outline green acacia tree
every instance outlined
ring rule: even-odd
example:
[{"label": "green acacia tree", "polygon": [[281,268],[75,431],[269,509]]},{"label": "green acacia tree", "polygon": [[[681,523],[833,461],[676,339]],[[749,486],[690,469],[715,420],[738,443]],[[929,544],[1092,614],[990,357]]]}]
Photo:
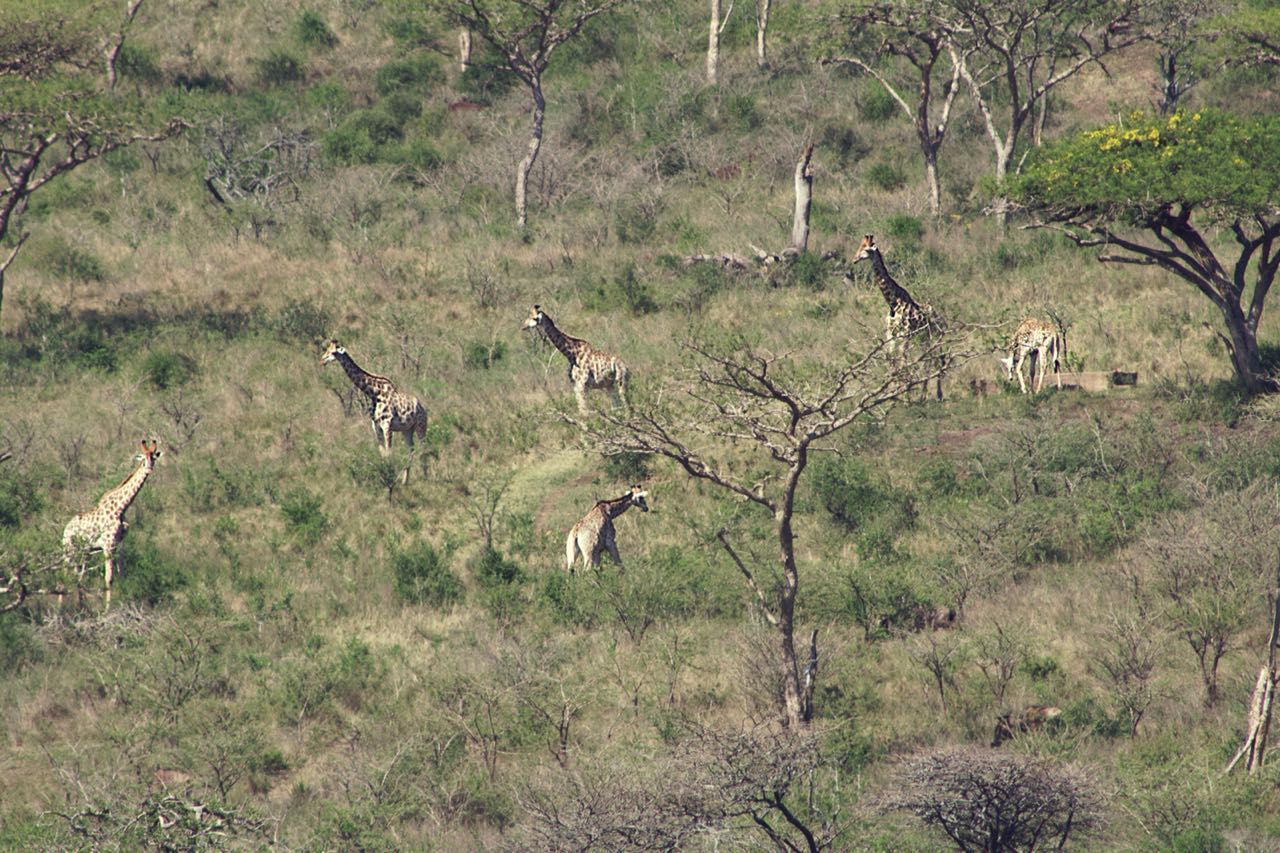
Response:
[{"label": "green acacia tree", "polygon": [[1197,287],[1220,311],[1226,331],[1218,333],[1227,345],[1236,377],[1249,393],[1280,391],[1280,383],[1263,366],[1256,340],[1266,301],[1280,262],[1280,115],[1243,118],[1207,110],[1158,118],[1136,113],[1123,121],[1085,132],[1039,151],[1025,171],[1008,183],[1009,196],[1035,217],[1031,227],[1056,227],[1081,247],[1102,247],[1101,262],[1157,265]]},{"label": "green acacia tree", "polygon": [[114,91],[115,59],[124,40],[124,32],[138,10],[137,2],[129,2],[120,20],[105,11],[102,4],[80,0],[53,0],[31,4],[0,4],[0,307],[3,303],[4,279],[28,235],[19,224],[31,195],[60,176],[92,160],[137,141],[158,140],[179,132],[185,125],[177,119],[156,114],[137,99]]}]

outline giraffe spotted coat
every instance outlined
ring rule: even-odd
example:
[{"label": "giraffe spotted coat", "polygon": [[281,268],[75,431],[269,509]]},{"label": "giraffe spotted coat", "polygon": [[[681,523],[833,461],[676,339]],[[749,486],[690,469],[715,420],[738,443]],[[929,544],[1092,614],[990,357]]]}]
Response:
[{"label": "giraffe spotted coat", "polygon": [[594,348],[584,340],[570,336],[560,331],[539,305],[534,305],[522,328],[527,330],[538,328],[547,338],[568,360],[568,376],[574,390],[580,412],[585,414],[588,410],[585,396],[587,389],[609,389],[617,405],[627,406],[626,394],[628,378],[628,367],[619,357]]},{"label": "giraffe spotted coat", "polygon": [[[380,450],[385,456],[390,450],[392,432],[403,433],[409,449],[413,451],[415,434],[420,438],[425,436],[428,418],[426,409],[418,398],[399,391],[388,378],[367,372],[359,367],[337,340],[331,340],[321,359],[321,365],[336,361],[342,366],[355,387],[369,398],[368,411]],[[404,473],[407,480],[408,468]]]},{"label": "giraffe spotted coat", "polygon": [[630,492],[616,499],[598,501],[587,514],[571,528],[566,543],[566,567],[572,574],[579,552],[584,563],[598,569],[602,553],[607,551],[621,570],[623,565],[616,544],[616,532],[612,521],[632,506],[637,506],[643,512],[650,511],[645,499],[647,494],[640,485],[634,485]]}]

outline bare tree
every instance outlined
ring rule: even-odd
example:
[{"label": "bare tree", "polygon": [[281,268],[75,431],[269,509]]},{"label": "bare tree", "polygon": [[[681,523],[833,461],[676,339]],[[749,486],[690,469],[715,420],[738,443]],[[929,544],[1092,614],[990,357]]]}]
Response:
[{"label": "bare tree", "polygon": [[1277,661],[1277,653],[1280,642],[1280,566],[1278,566],[1276,585],[1266,593],[1271,614],[1271,625],[1267,645],[1267,663],[1260,668],[1250,703],[1245,740],[1223,772],[1229,773],[1242,757],[1246,757],[1246,767],[1251,775],[1255,774],[1264,761],[1272,716],[1274,698],[1277,684],[1280,680],[1280,668]]},{"label": "bare tree", "polygon": [[929,826],[942,831],[961,851],[1017,851],[1044,848],[1063,849],[1068,839],[1097,827],[1102,822],[1099,802],[1083,775],[1041,759],[979,750],[941,750],[909,759],[900,772],[899,789],[884,799],[883,809],[908,811]]},{"label": "bare tree", "polygon": [[454,24],[477,36],[494,48],[510,70],[528,89],[532,104],[531,131],[526,153],[517,165],[515,195],[517,225],[523,232],[527,224],[527,202],[528,180],[542,145],[546,105],[543,87],[543,77],[557,48],[580,33],[589,21],[623,4],[629,0],[500,0],[494,3],[477,0],[427,0],[428,7],[436,9]]},{"label": "bare tree", "polygon": [[756,0],[756,25],[757,29],[756,40],[756,58],[757,66],[762,69],[768,68],[767,39],[767,31],[772,4],[772,0]]},{"label": "bare tree", "polygon": [[[1144,0],[993,0],[945,0],[952,18],[952,33],[960,53],[960,70],[978,107],[995,154],[995,178],[1001,183],[1009,172],[1023,131],[1040,109],[1038,124],[1042,126],[1048,95],[1057,86],[1116,51],[1132,45],[1147,37]],[[1006,223],[1007,203],[1002,196],[995,201],[995,212],[1002,229]],[[996,118],[1000,109],[1007,111],[1003,119]]]},{"label": "bare tree", "polygon": [[[959,83],[962,64],[950,31],[952,26],[945,7],[937,2],[920,3],[907,0],[868,3],[863,0],[844,12],[839,20],[847,33],[845,50],[828,61],[850,65],[868,74],[880,84],[913,123],[925,165],[932,215],[939,216],[941,203],[937,160],[947,132],[953,106],[961,87]],[[878,59],[896,57],[913,67],[916,91],[913,103],[909,102],[905,86],[894,82],[891,70],[879,67]],[[869,34],[878,41],[861,56],[855,53],[857,44],[865,44]],[[941,78],[941,105],[935,90]],[[950,65],[949,71],[940,64],[945,55]]]},{"label": "bare tree", "polygon": [[795,202],[791,242],[791,248],[801,253],[807,251],[810,227],[810,213],[812,198],[813,172],[811,162],[814,144],[808,143],[796,165],[794,177]]},{"label": "bare tree", "polygon": [[721,0],[710,0],[710,17],[708,47],[706,59],[706,74],[708,83],[713,84],[717,83],[718,69],[720,36],[728,22],[733,9],[733,0],[730,0],[728,8],[722,15],[721,11],[722,7]]},{"label": "bare tree", "polygon": [[[561,414],[567,422],[578,425],[593,448],[608,453],[642,453],[659,455],[675,462],[690,476],[708,483],[770,513],[779,571],[776,583],[761,583],[722,529],[716,537],[743,576],[765,619],[776,631],[783,688],[781,717],[791,727],[807,723],[794,640],[794,611],[801,578],[795,552],[794,520],[796,492],[813,454],[824,449],[823,442],[854,422],[880,417],[926,374],[936,369],[937,358],[923,345],[912,356],[918,362],[896,370],[877,335],[869,352],[815,363],[765,351],[737,338],[723,347],[694,342],[684,345],[691,364],[647,405],[635,405],[630,413],[604,412],[590,419]],[[760,481],[758,466],[748,476],[725,467],[725,450],[746,443],[776,472],[765,482]]]},{"label": "bare tree", "polygon": [[1156,667],[1163,654],[1163,633],[1155,614],[1137,610],[1112,612],[1100,633],[1100,642],[1094,653],[1092,669],[1109,683],[1111,696],[1128,718],[1130,737],[1136,737],[1139,725],[1147,710],[1159,695],[1155,679]]},{"label": "bare tree", "polygon": [[108,37],[107,43],[104,49],[108,89],[114,89],[117,82],[117,62],[128,32],[144,0],[127,0],[124,18],[119,30]]},{"label": "bare tree", "polygon": [[1202,29],[1213,8],[1213,0],[1164,0],[1156,4],[1156,10],[1166,18],[1167,26],[1155,35],[1154,40],[1159,49],[1157,58],[1160,74],[1158,111],[1161,115],[1170,116],[1176,111],[1183,96],[1201,81],[1201,76],[1191,59],[1198,46],[1206,37]]}]

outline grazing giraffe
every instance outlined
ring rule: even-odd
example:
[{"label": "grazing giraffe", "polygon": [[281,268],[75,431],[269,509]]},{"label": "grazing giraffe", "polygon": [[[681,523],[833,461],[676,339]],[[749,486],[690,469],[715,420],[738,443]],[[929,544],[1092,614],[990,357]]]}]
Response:
[{"label": "grazing giraffe", "polygon": [[145,441],[141,443],[141,453],[134,457],[139,466],[118,486],[106,492],[91,511],[77,515],[66,525],[63,535],[64,558],[67,562],[78,552],[102,551],[105,558],[104,584],[105,590],[105,604],[109,606],[114,570],[113,552],[126,535],[128,526],[122,516],[135,498],[153,469],[155,462],[162,454],[153,439],[149,447]]},{"label": "grazing giraffe", "polygon": [[[936,369],[937,399],[943,400],[942,375],[946,366],[946,357],[940,348],[940,339],[944,330],[941,318],[930,305],[916,302],[906,290],[889,274],[881,252],[875,244],[873,235],[865,235],[854,259],[855,264],[865,260],[872,262],[875,281],[887,304],[886,325],[886,351],[901,362],[905,362],[907,341],[918,337],[933,355],[929,360]],[[924,381],[926,397],[928,379]]]},{"label": "grazing giraffe", "polygon": [[1007,379],[1011,382],[1016,372],[1022,394],[1028,394],[1027,386],[1022,374],[1022,366],[1029,354],[1031,361],[1032,393],[1043,390],[1044,377],[1051,358],[1057,389],[1062,389],[1061,368],[1065,355],[1066,345],[1065,334],[1059,326],[1033,318],[1025,318],[1017,328],[1009,347],[1010,355],[999,359],[1007,371]]},{"label": "grazing giraffe", "polygon": [[623,565],[617,549],[616,536],[613,520],[634,505],[647,513],[649,508],[645,500],[647,494],[638,483],[626,494],[616,499],[598,501],[586,515],[570,529],[566,544],[566,568],[573,574],[577,555],[580,552],[585,563],[598,570],[602,553],[606,549],[621,571]]},{"label": "grazing giraffe", "polygon": [[568,360],[568,376],[573,386],[579,409],[584,415],[588,410],[585,397],[587,389],[609,389],[617,404],[627,408],[626,392],[628,379],[628,367],[619,357],[596,349],[584,340],[572,337],[560,331],[539,305],[534,305],[521,329],[540,329],[550,341]]},{"label": "grazing giraffe", "polygon": [[[337,340],[331,340],[321,360],[322,365],[335,361],[339,362],[356,388],[369,398],[368,412],[382,456],[390,453],[391,437],[393,432],[403,432],[411,454],[414,449],[414,436],[421,438],[425,436],[428,418],[426,409],[418,398],[399,391],[388,378],[370,373],[359,367]],[[403,474],[404,483],[409,478],[407,465]]]}]

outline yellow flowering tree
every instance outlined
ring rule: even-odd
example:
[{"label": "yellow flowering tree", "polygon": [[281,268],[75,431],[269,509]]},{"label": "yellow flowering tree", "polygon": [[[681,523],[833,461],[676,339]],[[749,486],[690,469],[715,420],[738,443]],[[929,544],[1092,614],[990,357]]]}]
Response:
[{"label": "yellow flowering tree", "polygon": [[1081,247],[1100,247],[1102,262],[1157,265],[1197,287],[1221,312],[1234,372],[1249,393],[1280,391],[1280,382],[1264,368],[1256,339],[1266,300],[1280,264],[1280,115],[1241,118],[1219,111],[1205,111],[1160,118],[1137,113],[1120,122],[1084,132],[1038,151],[1026,170],[1008,183],[1009,197],[1034,217],[1034,227],[1056,227]]}]

